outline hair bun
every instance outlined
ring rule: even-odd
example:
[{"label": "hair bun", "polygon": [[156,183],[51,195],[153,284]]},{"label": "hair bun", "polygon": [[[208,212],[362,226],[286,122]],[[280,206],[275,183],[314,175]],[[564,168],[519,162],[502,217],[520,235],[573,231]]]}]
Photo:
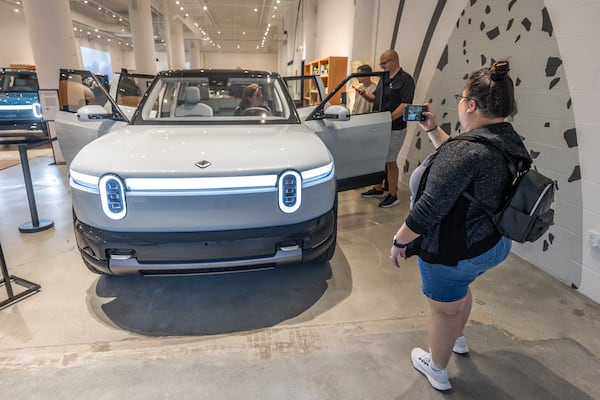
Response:
[{"label": "hair bun", "polygon": [[500,61],[496,61],[489,69],[490,73],[490,77],[492,81],[496,81],[503,80],[506,76],[507,74],[510,70],[508,61],[502,60]]}]

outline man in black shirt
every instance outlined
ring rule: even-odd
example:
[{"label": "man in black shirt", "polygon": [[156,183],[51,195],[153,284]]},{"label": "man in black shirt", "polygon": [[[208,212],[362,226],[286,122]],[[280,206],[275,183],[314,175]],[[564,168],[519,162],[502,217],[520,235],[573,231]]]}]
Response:
[{"label": "man in black shirt", "polygon": [[[406,123],[402,118],[404,106],[413,102],[415,87],[414,79],[400,67],[398,53],[391,49],[383,52],[380,57],[380,67],[389,73],[385,78],[380,80],[374,94],[359,94],[374,103],[373,110],[379,110],[380,93],[383,89],[383,99],[382,110],[391,112],[392,124],[392,129],[389,148],[386,163],[386,178],[389,188],[389,194],[380,202],[379,207],[387,208],[398,205],[397,188],[399,173],[397,158],[406,136]],[[382,184],[378,184],[373,188],[361,194],[362,197],[368,198],[375,197],[380,198],[385,196]]]}]

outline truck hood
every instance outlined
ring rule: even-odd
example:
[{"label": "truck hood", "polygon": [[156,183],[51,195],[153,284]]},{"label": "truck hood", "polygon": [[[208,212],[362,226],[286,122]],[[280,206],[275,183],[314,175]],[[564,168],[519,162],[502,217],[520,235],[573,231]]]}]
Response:
[{"label": "truck hood", "polygon": [[[332,161],[332,156],[317,135],[302,125],[212,126],[151,127],[139,125],[130,125],[107,134],[86,145],[77,155],[71,164],[71,171],[98,176],[108,173],[114,173],[124,177],[183,177],[238,176],[275,173],[288,169],[304,170],[324,165]],[[199,164],[208,165],[202,169]]]}]

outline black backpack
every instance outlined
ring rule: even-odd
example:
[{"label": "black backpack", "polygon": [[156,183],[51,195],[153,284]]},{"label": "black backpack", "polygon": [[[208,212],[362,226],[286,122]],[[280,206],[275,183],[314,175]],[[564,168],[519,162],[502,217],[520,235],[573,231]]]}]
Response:
[{"label": "black backpack", "polygon": [[453,139],[474,141],[486,144],[501,152],[508,161],[508,167],[515,179],[501,208],[497,212],[493,212],[486,208],[469,193],[463,191],[462,195],[482,208],[490,218],[500,233],[507,238],[520,243],[537,241],[554,223],[554,211],[551,207],[554,200],[554,194],[558,189],[557,182],[532,169],[522,170],[516,166],[509,156],[501,149],[495,146],[484,138],[480,137],[463,135]]}]

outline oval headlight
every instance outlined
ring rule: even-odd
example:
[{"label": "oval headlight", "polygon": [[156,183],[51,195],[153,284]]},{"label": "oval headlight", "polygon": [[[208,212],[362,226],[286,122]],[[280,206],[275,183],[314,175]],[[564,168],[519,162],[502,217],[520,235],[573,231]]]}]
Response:
[{"label": "oval headlight", "polygon": [[120,178],[115,175],[106,175],[99,179],[99,185],[102,208],[106,216],[114,220],[119,220],[124,218],[126,214],[126,207],[124,186]]},{"label": "oval headlight", "polygon": [[35,103],[32,105],[32,109],[34,117],[40,119],[43,117],[41,105],[40,103]]},{"label": "oval headlight", "polygon": [[280,176],[278,184],[278,196],[279,208],[285,213],[292,213],[298,210],[301,204],[302,196],[302,180],[300,174],[294,171],[286,171]]}]

